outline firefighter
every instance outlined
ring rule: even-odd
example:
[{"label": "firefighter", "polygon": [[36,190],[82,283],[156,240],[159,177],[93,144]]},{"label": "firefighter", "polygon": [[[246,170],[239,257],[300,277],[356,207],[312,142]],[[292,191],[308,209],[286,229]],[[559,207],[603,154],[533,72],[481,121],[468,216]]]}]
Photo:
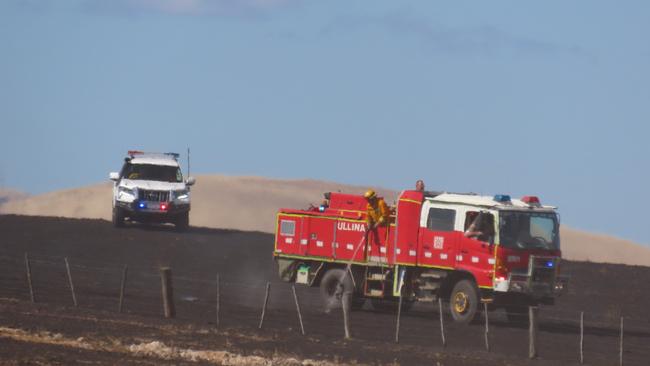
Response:
[{"label": "firefighter", "polygon": [[421,179],[420,179],[416,181],[415,190],[421,192],[425,192],[425,185],[423,180]]},{"label": "firefighter", "polygon": [[364,194],[364,196],[368,203],[367,208],[367,215],[366,219],[368,230],[373,230],[380,226],[385,226],[389,224],[390,218],[390,211],[386,203],[382,198],[378,198],[374,190],[370,189]]}]

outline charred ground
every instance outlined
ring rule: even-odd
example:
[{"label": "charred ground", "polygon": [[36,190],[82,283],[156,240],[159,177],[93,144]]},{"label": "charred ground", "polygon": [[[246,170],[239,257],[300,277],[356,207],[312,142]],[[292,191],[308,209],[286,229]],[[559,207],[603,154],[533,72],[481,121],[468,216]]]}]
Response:
[{"label": "charred ground", "polygon": [[[102,364],[173,364],[194,362],[181,356],[126,352],[126,345],[146,344],[156,341],[182,349],[227,351],[244,356],[259,356],[282,364],[282,356],[345,363],[389,364],[494,365],[533,364],[578,364],[579,311],[585,311],[585,360],[587,364],[612,364],[618,362],[619,326],[620,315],[625,317],[625,365],[645,365],[650,354],[650,320],[648,316],[650,268],[646,267],[573,262],[563,262],[563,272],[571,275],[570,291],[555,306],[541,308],[538,360],[527,360],[527,328],[509,325],[500,311],[490,313],[490,334],[491,352],[484,351],[483,323],[461,327],[446,321],[447,348],[441,346],[437,307],[421,303],[402,317],[400,344],[394,344],[395,315],[367,310],[352,313],[352,340],[344,342],[341,315],[337,310],[327,315],[322,311],[317,289],[297,287],[303,312],[307,336],[300,335],[290,286],[279,281],[272,256],[273,234],[193,228],[187,233],[177,233],[170,227],[133,226],[118,230],[105,221],[7,215],[0,218],[0,361],[11,364],[31,363],[68,364],[75,361]],[[162,265],[172,267],[178,319],[165,320],[161,317],[159,269]],[[24,253],[30,254],[37,304],[30,304],[26,282]],[[117,312],[119,285],[124,264],[128,266],[127,289],[123,315]],[[70,262],[79,304],[79,308],[73,308],[63,261],[65,256]],[[262,330],[257,329],[266,282],[272,283],[269,310]],[[221,320],[218,332],[216,328],[216,273],[221,277]],[[12,333],[16,330],[25,331],[37,337]],[[56,340],[81,340],[78,344]]]}]

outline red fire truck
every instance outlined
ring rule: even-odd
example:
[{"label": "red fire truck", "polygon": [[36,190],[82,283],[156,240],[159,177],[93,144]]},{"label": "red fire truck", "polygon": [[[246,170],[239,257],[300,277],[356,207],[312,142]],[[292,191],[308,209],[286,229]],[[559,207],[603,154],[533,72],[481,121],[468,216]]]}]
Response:
[{"label": "red fire truck", "polygon": [[374,307],[382,308],[393,307],[401,295],[404,307],[419,301],[435,301],[439,298],[449,303],[449,309],[454,320],[461,323],[469,323],[475,318],[480,301],[488,302],[491,309],[504,307],[509,319],[517,319],[528,304],[551,304],[566,289],[567,279],[559,274],[560,260],[559,218],[554,207],[542,205],[538,197],[526,196],[520,199],[512,199],[506,195],[484,196],[479,195],[425,192],[406,190],[399,195],[389,225],[368,231],[366,221],[367,202],[362,195],[329,192],[329,206],[305,210],[283,209],[278,212],[274,253],[282,280],[319,287],[327,304],[339,303],[344,292],[352,293],[351,307],[361,307],[368,298]]}]

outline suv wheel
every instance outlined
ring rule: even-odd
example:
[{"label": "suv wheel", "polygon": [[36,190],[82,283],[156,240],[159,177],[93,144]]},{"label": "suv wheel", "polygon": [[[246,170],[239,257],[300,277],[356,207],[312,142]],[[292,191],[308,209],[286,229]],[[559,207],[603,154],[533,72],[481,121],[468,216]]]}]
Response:
[{"label": "suv wheel", "polygon": [[180,231],[185,231],[188,229],[189,225],[189,212],[185,212],[187,213],[180,214],[176,219],[175,224],[177,230]]},{"label": "suv wheel", "polygon": [[124,214],[122,209],[118,207],[114,207],[112,213],[112,222],[114,227],[119,228],[123,227],[124,225]]}]

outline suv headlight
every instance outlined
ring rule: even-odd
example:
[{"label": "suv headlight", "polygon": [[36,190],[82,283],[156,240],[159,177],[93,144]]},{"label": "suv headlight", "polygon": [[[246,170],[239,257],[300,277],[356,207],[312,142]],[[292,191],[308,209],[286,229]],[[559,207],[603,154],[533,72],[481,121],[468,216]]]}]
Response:
[{"label": "suv headlight", "polygon": [[174,199],[176,200],[185,201],[189,201],[189,190],[185,189],[181,190],[178,190],[173,192]]},{"label": "suv headlight", "polygon": [[131,189],[126,187],[118,187],[118,190],[117,199],[121,201],[131,202],[135,200],[137,196],[137,192],[135,189]]}]

